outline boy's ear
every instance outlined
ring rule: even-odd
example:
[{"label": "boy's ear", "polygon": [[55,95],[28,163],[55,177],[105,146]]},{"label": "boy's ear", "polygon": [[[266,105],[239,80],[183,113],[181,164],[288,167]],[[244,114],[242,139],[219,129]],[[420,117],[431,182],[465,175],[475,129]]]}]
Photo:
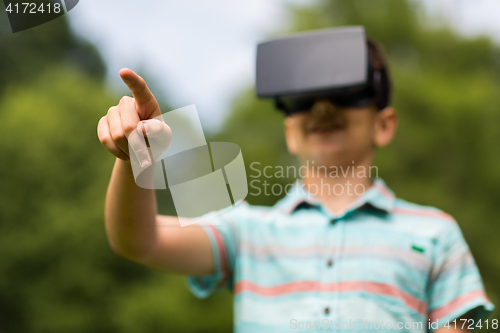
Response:
[{"label": "boy's ear", "polygon": [[398,120],[396,112],[393,107],[387,107],[382,110],[378,112],[375,122],[374,143],[376,147],[383,147],[389,144],[393,140],[398,124]]},{"label": "boy's ear", "polygon": [[287,116],[284,120],[284,125],[286,144],[287,142],[288,151],[292,154],[297,154],[297,145],[293,120],[291,116]]}]

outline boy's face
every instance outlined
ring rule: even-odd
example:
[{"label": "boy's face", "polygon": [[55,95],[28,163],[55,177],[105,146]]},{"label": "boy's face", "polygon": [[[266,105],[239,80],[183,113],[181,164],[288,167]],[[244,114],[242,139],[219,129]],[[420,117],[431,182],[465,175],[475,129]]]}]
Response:
[{"label": "boy's face", "polygon": [[393,138],[397,125],[397,119],[394,109],[390,107],[378,111],[374,105],[359,107],[339,107],[326,100],[317,100],[310,111],[292,114],[285,119],[285,130],[288,147],[291,153],[299,156],[303,164],[307,161],[317,166],[343,166],[352,165],[353,161],[355,165],[370,164],[373,158],[375,148],[387,145]]}]

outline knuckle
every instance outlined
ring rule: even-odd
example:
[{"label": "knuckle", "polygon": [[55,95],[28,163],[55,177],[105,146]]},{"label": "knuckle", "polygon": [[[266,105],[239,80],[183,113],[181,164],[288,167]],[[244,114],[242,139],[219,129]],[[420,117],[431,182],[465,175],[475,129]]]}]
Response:
[{"label": "knuckle", "polygon": [[122,111],[126,111],[125,112],[133,110],[135,111],[135,99],[131,97],[127,96],[124,96],[120,101],[120,103],[119,104],[122,109]]},{"label": "knuckle", "polygon": [[122,132],[114,132],[116,133],[111,133],[111,135],[112,139],[116,142],[122,142],[126,141],[126,138],[124,133]]},{"label": "knuckle", "polygon": [[132,98],[128,96],[125,96],[121,97],[121,98],[119,102],[119,106],[120,105],[126,104],[131,98],[132,100]]},{"label": "knuckle", "polygon": [[109,108],[107,114],[111,114],[118,111],[117,109],[119,108],[117,106],[113,106]]},{"label": "knuckle", "polygon": [[135,130],[137,126],[132,123],[126,123],[123,125],[123,129],[124,133],[128,133],[129,134]]},{"label": "knuckle", "polygon": [[111,144],[112,142],[112,140],[110,136],[104,136],[99,138],[102,145],[106,147],[107,146]]},{"label": "knuckle", "polygon": [[114,151],[115,147],[115,143],[112,138],[112,137],[108,135],[109,136],[104,136],[100,138],[99,137],[102,146],[103,146],[108,150],[112,152]]},{"label": "knuckle", "polygon": [[97,125],[98,130],[99,132],[99,128],[103,126],[104,126],[104,125],[107,121],[107,120],[106,116],[104,116],[100,118]]}]

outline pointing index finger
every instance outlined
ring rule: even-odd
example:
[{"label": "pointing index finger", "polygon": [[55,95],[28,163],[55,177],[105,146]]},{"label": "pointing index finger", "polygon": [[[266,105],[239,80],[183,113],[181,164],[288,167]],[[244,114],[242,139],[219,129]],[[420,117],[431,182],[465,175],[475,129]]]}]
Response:
[{"label": "pointing index finger", "polygon": [[120,75],[125,84],[127,85],[131,92],[137,104],[139,112],[143,112],[148,114],[140,115],[145,117],[156,116],[155,112],[156,113],[160,114],[158,104],[154,96],[149,89],[143,78],[138,75],[130,69],[125,68],[120,71]]}]

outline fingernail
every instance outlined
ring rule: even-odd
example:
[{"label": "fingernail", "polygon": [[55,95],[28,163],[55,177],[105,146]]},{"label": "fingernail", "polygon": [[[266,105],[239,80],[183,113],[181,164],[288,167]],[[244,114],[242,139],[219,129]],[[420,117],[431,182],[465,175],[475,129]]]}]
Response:
[{"label": "fingernail", "polygon": [[148,159],[145,159],[140,162],[141,167],[145,167],[149,166],[150,162]]}]

